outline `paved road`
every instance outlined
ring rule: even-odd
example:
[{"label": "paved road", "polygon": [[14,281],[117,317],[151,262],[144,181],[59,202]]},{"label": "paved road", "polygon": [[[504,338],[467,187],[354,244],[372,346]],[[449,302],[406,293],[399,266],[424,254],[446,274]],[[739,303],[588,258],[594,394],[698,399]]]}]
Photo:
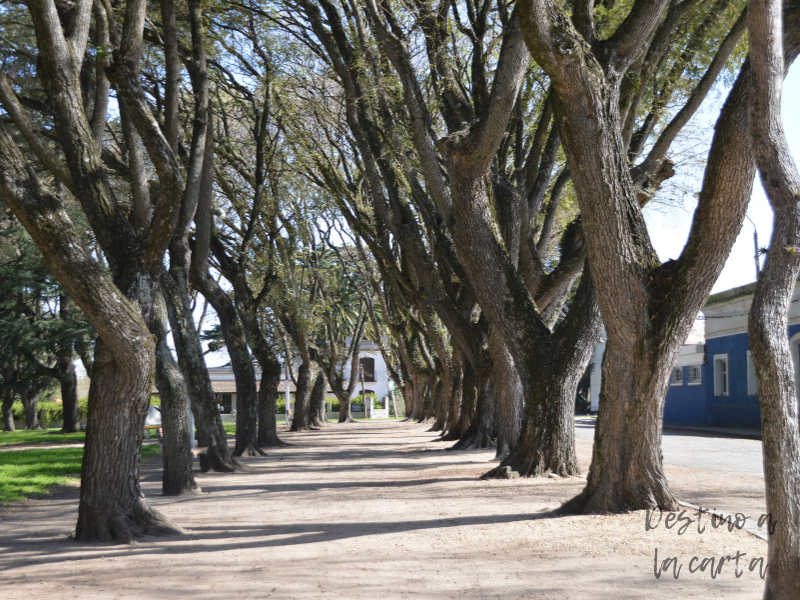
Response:
[{"label": "paved road", "polygon": [[[718,471],[755,474],[763,477],[761,441],[755,440],[728,438],[699,434],[665,431],[663,439],[664,462],[669,464]],[[576,423],[576,437],[592,440],[594,436],[594,425],[583,423]]]}]

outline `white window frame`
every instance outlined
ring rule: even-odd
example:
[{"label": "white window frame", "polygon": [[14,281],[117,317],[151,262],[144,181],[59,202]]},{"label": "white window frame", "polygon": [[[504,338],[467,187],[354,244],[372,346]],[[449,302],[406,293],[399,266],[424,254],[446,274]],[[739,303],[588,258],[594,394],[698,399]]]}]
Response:
[{"label": "white window frame", "polygon": [[[683,367],[673,367],[670,376],[670,386],[682,386],[684,382],[683,379]],[[676,378],[676,374],[679,376]]]},{"label": "white window frame", "polygon": [[[729,396],[730,392],[730,382],[729,378],[730,366],[727,353],[713,356],[714,388],[714,396],[721,397]],[[724,363],[724,373],[721,367]]]},{"label": "white window frame", "polygon": [[[687,380],[687,385],[702,385],[702,365],[691,365],[687,368],[689,368],[689,374]],[[696,380],[692,380],[692,370],[697,368],[697,374],[698,376]]]},{"label": "white window frame", "polygon": [[758,386],[754,366],[752,359],[751,353],[748,349],[747,354],[747,390],[749,396],[758,396]]}]

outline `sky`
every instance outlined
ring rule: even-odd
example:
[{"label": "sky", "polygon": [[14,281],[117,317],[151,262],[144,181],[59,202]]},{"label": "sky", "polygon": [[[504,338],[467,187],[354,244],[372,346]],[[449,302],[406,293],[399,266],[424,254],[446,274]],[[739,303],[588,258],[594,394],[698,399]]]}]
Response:
[{"label": "sky", "polygon": [[[755,282],[755,271],[753,235],[755,225],[760,247],[768,247],[772,228],[772,212],[761,185],[760,178],[756,176],[751,199],[744,224],[725,266],[712,291],[714,293]],[[694,205],[686,206],[687,210],[675,209],[667,212],[652,210],[644,212],[653,244],[662,261],[678,258],[688,237]],[[782,99],[782,115],[785,132],[796,163],[800,164],[800,76],[800,67],[797,62],[792,66],[784,83]],[[712,128],[717,112],[710,111],[698,117]],[[693,181],[695,188],[699,187],[699,181]],[[720,103],[715,103],[718,112]]]}]

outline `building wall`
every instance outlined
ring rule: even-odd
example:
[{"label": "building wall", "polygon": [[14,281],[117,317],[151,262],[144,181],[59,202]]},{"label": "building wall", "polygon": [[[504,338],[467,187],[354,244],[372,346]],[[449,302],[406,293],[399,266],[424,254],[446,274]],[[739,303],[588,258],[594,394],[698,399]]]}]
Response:
[{"label": "building wall", "polygon": [[[374,359],[375,369],[375,382],[365,382],[363,386],[365,390],[372,390],[377,398],[382,398],[389,395],[389,380],[387,367],[379,350],[368,350],[363,348],[366,344],[362,344],[362,348],[359,353],[359,357],[369,357]],[[361,396],[362,385],[360,381],[357,384],[352,397]],[[349,380],[350,374],[350,366],[349,363],[345,365],[344,375],[346,380]]]},{"label": "building wall", "polygon": [[670,384],[666,397],[663,421],[665,425],[705,426],[706,413],[705,382],[705,372],[701,374],[701,384],[689,384],[689,366],[677,366],[674,368],[682,368],[683,380],[681,384]]}]

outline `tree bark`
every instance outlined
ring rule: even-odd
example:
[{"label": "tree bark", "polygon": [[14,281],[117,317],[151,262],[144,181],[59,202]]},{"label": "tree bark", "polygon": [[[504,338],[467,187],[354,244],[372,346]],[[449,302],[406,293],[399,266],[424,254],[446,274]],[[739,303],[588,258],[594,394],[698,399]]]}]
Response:
[{"label": "tree bark", "polygon": [[[61,374],[60,378],[63,419],[62,432],[67,433],[78,432],[82,430],[82,425],[77,388],[77,380],[74,365],[75,354],[72,342],[59,344],[57,352],[57,363],[55,367]],[[68,296],[61,294],[59,302],[60,317],[63,321],[69,318],[70,308],[70,300]]]},{"label": "tree bark", "polygon": [[237,396],[236,421],[237,426],[235,447],[233,453],[236,458],[246,451],[263,455],[258,445],[258,422],[259,402],[253,358],[249,349],[244,327],[233,303],[226,293],[220,288],[218,283],[205,273],[194,277],[196,284],[218,315],[222,332],[231,362],[236,383]]},{"label": "tree bark", "polygon": [[588,268],[584,270],[582,279],[573,304],[564,323],[556,330],[550,344],[550,350],[536,363],[532,378],[534,382],[531,396],[526,399],[524,419],[521,436],[508,457],[495,469],[486,474],[484,478],[505,477],[509,468],[523,476],[539,476],[551,472],[565,477],[580,474],[575,450],[574,435],[575,398],[578,384],[591,358],[602,325]]},{"label": "tree bark", "polygon": [[[502,460],[506,458],[518,441],[522,420],[523,388],[517,365],[511,355],[506,344],[497,330],[493,328],[490,334],[490,350],[492,359],[496,413],[496,419],[495,423],[497,438],[497,449],[495,460]],[[526,399],[530,403],[530,396]]]},{"label": "tree bark", "polygon": [[467,430],[457,443],[452,446],[451,450],[483,449],[495,447],[495,408],[493,382],[493,377],[487,376],[478,379],[474,388],[477,398],[474,416]]},{"label": "tree bark", "polygon": [[278,386],[280,382],[282,368],[280,363],[274,355],[269,359],[262,359],[257,356],[262,370],[261,381],[259,391],[259,411],[258,434],[258,443],[260,447],[284,446],[286,444],[277,436],[276,403],[278,396]]},{"label": "tree bark", "polygon": [[318,375],[311,392],[309,405],[310,409],[309,421],[312,428],[317,428],[322,427],[327,424],[325,405],[326,396],[327,380],[323,369],[318,368]]},{"label": "tree bark", "polygon": [[11,432],[15,431],[15,426],[12,409],[15,397],[14,392],[8,391],[3,395],[2,408],[4,431]]},{"label": "tree bark", "polygon": [[677,509],[677,504],[664,476],[660,447],[664,397],[672,364],[725,261],[742,223],[752,184],[754,165],[748,146],[747,120],[750,78],[745,65],[718,119],[698,205],[687,244],[678,260],[660,264],[648,235],[639,203],[647,201],[634,187],[619,123],[620,85],[639,48],[649,42],[668,3],[664,0],[636,0],[624,22],[610,38],[584,52],[585,40],[577,33],[561,7],[550,0],[523,0],[519,6],[524,36],[534,58],[552,79],[555,115],[580,207],[589,260],[608,337],[603,367],[603,383],[592,464],[585,492],[562,507],[567,511],[616,512],[648,508]]},{"label": "tree bark", "polygon": [[161,278],[169,292],[166,296],[169,318],[179,363],[190,400],[190,408],[194,416],[197,433],[197,441],[200,446],[207,448],[206,454],[200,454],[200,466],[202,471],[233,472],[244,466],[231,455],[222,421],[216,403],[201,344],[191,311],[191,303],[188,291],[188,285],[177,281],[173,285],[173,279],[186,277],[182,271],[166,273]]},{"label": "tree bark", "polygon": [[317,362],[311,359],[308,353],[304,357],[298,370],[296,395],[295,402],[295,407],[290,431],[297,432],[310,430],[312,425],[311,412],[311,397],[313,389],[319,374]]},{"label": "tree bark", "polygon": [[38,403],[41,391],[37,386],[29,386],[20,392],[20,398],[23,406],[25,417],[25,431],[42,429],[39,423],[38,416]]},{"label": "tree bark", "polygon": [[173,496],[201,492],[200,488],[195,481],[192,471],[191,437],[189,413],[189,401],[186,383],[177,365],[167,344],[167,310],[162,297],[154,308],[151,320],[151,329],[156,339],[156,361],[155,378],[161,399],[161,412],[163,435],[163,464],[162,487],[163,494]]},{"label": "tree bark", "polygon": [[764,593],[764,600],[789,600],[797,597],[800,592],[800,531],[797,526],[800,503],[800,437],[795,369],[787,336],[789,309],[800,269],[800,176],[784,133],[781,116],[782,81],[788,66],[784,61],[782,3],[749,0],[748,5],[749,56],[754,80],[750,118],[750,133],[762,184],[774,212],[772,237],[768,254],[755,291],[748,322],[749,341],[757,379],[760,406],[767,509],[772,518],[769,536],[768,567]]}]

